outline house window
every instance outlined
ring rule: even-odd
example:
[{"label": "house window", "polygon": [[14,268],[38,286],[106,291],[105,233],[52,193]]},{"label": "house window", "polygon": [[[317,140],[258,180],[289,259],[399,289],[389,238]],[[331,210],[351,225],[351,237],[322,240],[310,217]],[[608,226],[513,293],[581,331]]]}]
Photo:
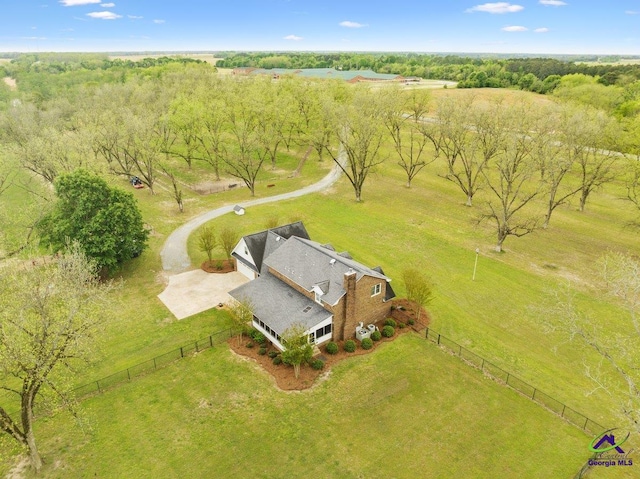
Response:
[{"label": "house window", "polygon": [[383,283],[379,283],[371,287],[371,296],[373,296],[377,295],[381,293],[381,284]]},{"label": "house window", "polygon": [[324,327],[324,335],[330,334],[332,331],[332,324],[329,324]]},{"label": "house window", "polygon": [[314,344],[315,342],[315,336],[314,332],[311,332],[309,335],[308,339],[309,343]]},{"label": "house window", "polygon": [[315,301],[320,304],[321,304],[321,298],[322,294],[316,291],[315,294]]}]

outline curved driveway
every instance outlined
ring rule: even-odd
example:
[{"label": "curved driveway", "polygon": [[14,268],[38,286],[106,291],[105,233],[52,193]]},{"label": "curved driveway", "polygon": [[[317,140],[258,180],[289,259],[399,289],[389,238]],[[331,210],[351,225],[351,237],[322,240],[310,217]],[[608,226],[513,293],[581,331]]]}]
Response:
[{"label": "curved driveway", "polygon": [[[172,232],[167,239],[160,253],[164,270],[170,273],[178,273],[183,272],[190,268],[191,263],[187,250],[187,240],[191,233],[200,226],[213,219],[233,211],[235,204],[223,206],[200,215],[192,219]],[[335,164],[330,173],[316,183],[295,191],[274,196],[256,199],[241,203],[243,208],[294,198],[321,191],[333,185],[339,178],[342,170]],[[345,155],[341,151],[340,160],[344,165]]]}]

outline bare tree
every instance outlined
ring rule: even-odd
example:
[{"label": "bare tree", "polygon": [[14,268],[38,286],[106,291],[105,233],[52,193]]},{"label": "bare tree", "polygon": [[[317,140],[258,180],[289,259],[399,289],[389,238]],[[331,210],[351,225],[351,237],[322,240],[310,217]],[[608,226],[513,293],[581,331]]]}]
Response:
[{"label": "bare tree", "polygon": [[410,189],[413,178],[428,164],[434,162],[436,158],[429,158],[424,154],[429,138],[426,133],[423,116],[427,112],[430,97],[428,90],[412,90],[409,94],[395,85],[384,90],[384,123],[393,141],[395,150],[399,158],[398,164],[405,172],[407,179],[406,187]]},{"label": "bare tree", "polygon": [[168,177],[172,184],[172,188],[173,197],[177,204],[179,208],[180,213],[184,213],[183,193],[179,186],[179,183],[173,171],[164,165],[160,164],[160,168],[164,174]]},{"label": "bare tree", "polygon": [[577,166],[579,170],[580,198],[579,207],[580,211],[584,211],[589,195],[604,185],[613,180],[615,176],[612,170],[617,154],[613,151],[616,126],[613,119],[603,112],[583,107],[575,107],[563,128],[563,136],[561,141],[566,145],[571,159]]},{"label": "bare tree", "polygon": [[[337,153],[328,147],[326,150],[351,183],[353,187],[357,203],[362,201],[362,191],[365,180],[374,169],[385,160],[380,151],[384,137],[384,128],[382,124],[382,111],[380,103],[375,95],[367,89],[360,89],[356,93],[351,104],[338,106],[337,119],[334,131],[340,146]],[[346,156],[346,162],[343,162],[340,154],[343,150]]]},{"label": "bare tree", "polygon": [[472,94],[456,98],[444,98],[438,103],[436,119],[425,131],[435,147],[436,157],[444,155],[447,165],[447,170],[444,177],[458,186],[467,197],[466,206],[472,206],[474,196],[482,186],[483,172],[489,161],[495,157],[502,149],[509,127],[502,102],[498,100],[488,105],[478,105],[474,103],[475,98]]},{"label": "bare tree", "polygon": [[501,253],[503,244],[507,237],[512,236],[520,237],[529,234],[537,228],[538,224],[537,217],[524,213],[523,209],[540,193],[542,185],[539,176],[539,169],[531,156],[535,148],[536,138],[531,137],[530,122],[527,117],[528,106],[521,105],[516,109],[512,110],[513,118],[512,124],[515,128],[504,143],[502,150],[496,160],[491,172],[483,168],[482,173],[490,190],[493,194],[493,198],[487,202],[488,211],[481,216],[492,221],[496,224],[497,239],[495,250]]},{"label": "bare tree", "polygon": [[545,311],[547,318],[547,326],[550,331],[560,331],[570,340],[583,346],[597,358],[596,362],[585,360],[585,374],[594,384],[594,390],[589,393],[601,390],[607,393],[618,406],[617,414],[630,430],[640,433],[640,371],[637,366],[637,352],[640,348],[640,264],[637,258],[625,253],[608,253],[600,261],[604,290],[607,295],[616,299],[626,312],[621,319],[627,323],[627,327],[622,327],[622,335],[612,330],[608,323],[591,316],[590,312],[580,307],[572,290],[568,287],[553,291]]},{"label": "bare tree", "polygon": [[73,411],[74,402],[67,389],[64,378],[73,368],[74,361],[85,360],[89,357],[95,340],[94,335],[104,321],[109,302],[107,297],[112,285],[97,281],[95,268],[82,253],[79,245],[72,245],[66,254],[48,264],[28,265],[10,264],[0,269],[0,281],[4,287],[0,291],[0,368],[4,379],[0,387],[15,397],[20,409],[20,419],[14,419],[5,405],[0,408],[0,429],[28,449],[32,467],[37,471],[42,467],[42,463],[33,428],[34,410],[37,406],[45,408],[51,397],[58,397],[57,402]]}]

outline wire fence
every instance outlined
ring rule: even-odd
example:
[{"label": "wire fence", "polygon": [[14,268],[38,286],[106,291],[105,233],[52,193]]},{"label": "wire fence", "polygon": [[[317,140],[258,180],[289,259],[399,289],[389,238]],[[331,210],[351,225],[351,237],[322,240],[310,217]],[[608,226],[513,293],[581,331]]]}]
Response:
[{"label": "wire fence", "polygon": [[563,403],[494,364],[482,357],[470,351],[454,341],[427,327],[425,335],[426,339],[445,347],[470,364],[497,380],[509,386],[544,407],[557,414],[572,424],[593,435],[600,433],[606,428]]},{"label": "wire fence", "polygon": [[219,342],[227,340],[233,335],[233,330],[230,328],[213,333],[207,337],[192,342],[173,350],[107,376],[78,387],[73,390],[76,397],[79,398],[95,393],[100,393],[120,383],[130,381],[134,378],[141,376],[161,368],[173,362],[204,350],[211,348]]},{"label": "wire fence", "polygon": [[[552,397],[480,356],[476,354],[454,341],[427,327],[425,334],[426,339],[446,348],[458,356],[470,365],[479,369],[484,373],[505,384],[542,406],[560,416],[570,423],[592,435],[598,434],[605,430],[603,426],[584,415],[576,411],[562,402]],[[580,479],[586,476],[592,467],[591,461],[600,455],[596,453],[586,461],[573,479]]]}]

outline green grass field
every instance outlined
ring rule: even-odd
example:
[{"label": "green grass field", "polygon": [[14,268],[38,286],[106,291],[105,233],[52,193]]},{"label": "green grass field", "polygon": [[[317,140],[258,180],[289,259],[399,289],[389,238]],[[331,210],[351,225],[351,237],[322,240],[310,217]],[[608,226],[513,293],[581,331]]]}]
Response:
[{"label": "green grass field", "polygon": [[[404,337],[369,356],[342,363],[314,390],[296,394],[278,392],[261,372],[232,356],[226,348],[217,348],[83,402],[92,427],[83,434],[66,415],[38,421],[37,431],[48,466],[46,477],[143,477],[203,476],[270,477],[523,477],[572,477],[587,457],[588,436],[515,392],[488,379],[419,337]],[[625,191],[619,182],[595,194],[583,214],[570,205],[555,211],[549,230],[507,240],[504,254],[493,253],[494,234],[490,226],[476,221],[487,192],[479,193],[474,209],[463,207],[464,198],[454,185],[439,177],[443,165],[433,164],[416,177],[413,188],[405,189],[401,169],[390,159],[366,183],[361,204],[354,203],[352,190],[345,179],[326,193],[248,209],[245,216],[228,215],[211,223],[215,229],[229,224],[244,234],[263,229],[273,217],[283,223],[303,219],[313,239],[350,252],[360,263],[382,266],[402,296],[401,271],[408,266],[422,268],[436,283],[436,298],[430,307],[432,327],[552,396],[605,425],[615,425],[615,402],[604,393],[586,394],[594,387],[584,376],[583,360],[590,365],[596,359],[558,333],[548,333],[539,306],[547,300],[547,291],[570,280],[581,304],[616,331],[625,331],[624,314],[611,299],[598,295],[596,261],[607,250],[638,252],[638,232],[626,225],[640,214],[620,198]],[[135,191],[146,221],[152,228],[149,250],[122,271],[123,286],[114,297],[118,315],[104,328],[101,357],[75,375],[76,384],[85,384],[228,326],[225,314],[214,310],[177,322],[156,297],[166,284],[158,253],[168,233],[194,215],[223,204],[239,203],[250,197],[246,189],[205,196],[185,191],[185,214],[180,214],[168,191],[160,187],[154,197],[147,190]],[[298,162],[294,156],[285,159],[281,172],[266,170],[255,193],[260,196],[296,189],[321,178],[332,165],[310,158],[299,178],[288,178]],[[15,209],[23,200],[15,189],[0,202]],[[204,259],[191,237],[189,246],[194,267]],[[481,249],[476,280],[471,282],[476,247]],[[5,458],[0,472],[7,472],[12,460]],[[596,472],[622,478],[623,471]],[[127,189],[126,180],[112,180]]]},{"label": "green grass field", "polygon": [[93,427],[83,434],[63,416],[38,422],[43,454],[51,460],[42,475],[52,478],[234,477],[278,478],[301,477],[336,478],[416,478],[485,477],[570,478],[586,459],[587,435],[510,390],[498,384],[418,336],[410,334],[382,346],[372,354],[345,361],[333,369],[329,377],[310,390],[298,394],[277,391],[269,377],[254,365],[233,355],[225,345],[180,362],[151,375],[84,401],[84,410]]},{"label": "green grass field", "polygon": [[[479,195],[473,208],[463,206],[464,198],[454,186],[437,175],[441,165],[431,165],[417,177],[413,188],[405,189],[400,168],[390,162],[365,185],[363,204],[355,204],[349,184],[344,180],[330,192],[281,203],[248,209],[244,217],[229,215],[213,222],[214,227],[231,225],[246,233],[263,229],[270,218],[277,217],[282,223],[302,218],[312,238],[322,243],[329,242],[339,251],[347,250],[359,261],[371,266],[380,265],[392,279],[396,292],[402,296],[401,271],[410,265],[424,270],[436,284],[436,297],[430,308],[433,318],[433,328],[530,383],[602,424],[615,422],[615,407],[606,393],[587,395],[594,387],[584,376],[583,360],[592,365],[597,359],[559,333],[549,333],[541,306],[549,301],[549,291],[561,285],[570,284],[577,294],[580,305],[590,310],[594,318],[605,318],[612,331],[625,330],[625,315],[612,299],[597,295],[598,271],[595,262],[606,251],[637,251],[640,244],[636,231],[626,225],[639,215],[631,205],[619,199],[625,193],[620,185],[612,185],[595,194],[583,214],[570,205],[554,212],[550,227],[523,238],[509,238],[505,244],[506,254],[493,253],[494,232],[488,224],[476,224],[485,196]],[[204,260],[204,253],[198,253],[193,235],[189,242],[194,265]],[[481,249],[476,280],[471,281],[476,248]]]}]

